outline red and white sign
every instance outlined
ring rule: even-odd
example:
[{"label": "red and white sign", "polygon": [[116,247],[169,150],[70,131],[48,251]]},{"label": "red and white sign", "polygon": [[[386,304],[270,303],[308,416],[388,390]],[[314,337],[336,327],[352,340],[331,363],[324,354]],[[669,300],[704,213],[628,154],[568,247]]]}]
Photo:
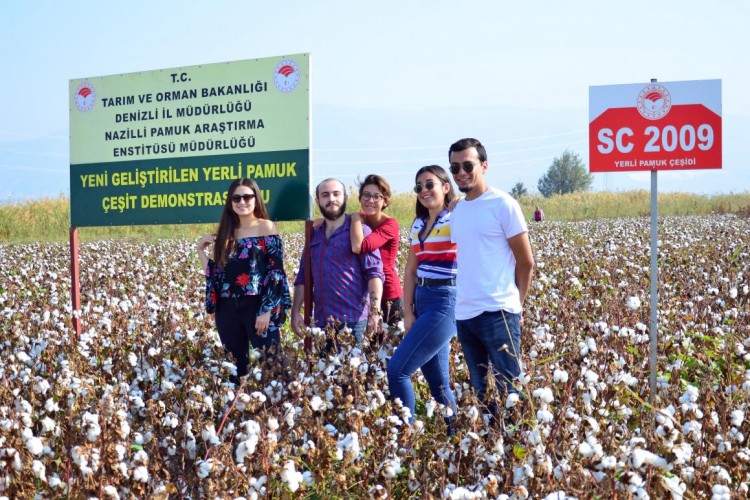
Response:
[{"label": "red and white sign", "polygon": [[722,162],[721,79],[678,82],[657,82],[640,84],[593,86],[589,88],[589,172],[605,172],[707,169],[721,169]]}]

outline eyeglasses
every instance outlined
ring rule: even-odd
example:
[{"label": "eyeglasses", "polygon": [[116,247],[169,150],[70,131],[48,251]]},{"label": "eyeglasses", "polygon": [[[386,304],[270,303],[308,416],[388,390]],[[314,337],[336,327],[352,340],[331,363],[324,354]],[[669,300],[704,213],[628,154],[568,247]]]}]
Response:
[{"label": "eyeglasses", "polygon": [[453,175],[457,175],[462,169],[467,173],[471,173],[475,166],[473,162],[466,162],[462,164],[455,163],[450,165],[450,171]]},{"label": "eyeglasses", "polygon": [[436,184],[433,180],[429,180],[425,182],[424,186],[420,184],[416,184],[413,189],[415,193],[419,194],[420,193],[421,193],[423,189],[430,190],[434,189],[434,188]]},{"label": "eyeglasses", "polygon": [[241,195],[237,194],[231,196],[231,199],[233,203],[240,203],[240,201],[245,201],[243,202],[248,203],[255,198],[255,194],[251,193]]},{"label": "eyeglasses", "polygon": [[378,193],[363,192],[359,197],[363,200],[368,201],[372,200],[377,202],[382,200],[385,198],[382,194]]}]

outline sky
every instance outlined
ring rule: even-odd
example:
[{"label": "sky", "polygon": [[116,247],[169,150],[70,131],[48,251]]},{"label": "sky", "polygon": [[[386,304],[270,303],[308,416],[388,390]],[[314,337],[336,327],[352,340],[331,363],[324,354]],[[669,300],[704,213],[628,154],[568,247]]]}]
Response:
[{"label": "sky", "polygon": [[[5,70],[0,83],[0,147],[0,202],[69,194],[69,135],[68,82],[72,79],[301,53],[311,53],[312,147],[313,183],[333,175],[350,184],[372,172],[386,176],[397,193],[411,188],[415,171],[424,164],[447,164],[447,146],[461,137],[478,137],[486,146],[489,158],[488,183],[507,190],[520,181],[532,192],[554,158],[571,149],[588,164],[588,104],[590,86],[641,83],[656,78],[662,82],[722,79],[723,169],[658,173],[659,190],[712,194],[750,191],[750,39],[750,3],[743,0],[713,2],[686,0],[607,2],[600,1],[389,1],[370,2],[289,0],[284,2],[239,0],[106,2],[58,0],[0,2],[0,39]],[[594,174],[594,190],[651,189],[649,172]]]}]

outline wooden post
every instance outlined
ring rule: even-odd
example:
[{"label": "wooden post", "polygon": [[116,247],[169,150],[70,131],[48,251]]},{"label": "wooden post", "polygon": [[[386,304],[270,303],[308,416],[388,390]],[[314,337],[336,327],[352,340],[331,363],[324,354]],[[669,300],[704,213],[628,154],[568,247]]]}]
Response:
[{"label": "wooden post", "polygon": [[79,258],[79,251],[78,228],[71,226],[69,235],[71,262],[71,295],[72,317],[72,324],[77,340],[80,336],[81,332],[81,318],[75,314],[80,312],[81,307],[80,302]]},{"label": "wooden post", "polygon": [[[304,324],[309,327],[311,324],[311,314],[313,305],[312,294],[313,283],[312,280],[312,267],[310,246],[313,230],[313,222],[310,220],[305,220],[305,243],[303,252],[304,258],[305,270],[304,281],[305,285],[304,308]],[[310,335],[306,335],[304,341],[304,350],[309,353],[312,349],[312,339]]]}]

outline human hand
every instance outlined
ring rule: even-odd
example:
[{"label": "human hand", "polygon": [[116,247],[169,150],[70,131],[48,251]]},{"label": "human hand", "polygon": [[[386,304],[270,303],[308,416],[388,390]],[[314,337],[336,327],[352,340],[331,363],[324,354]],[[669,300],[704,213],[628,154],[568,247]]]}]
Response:
[{"label": "human hand", "polygon": [[293,332],[299,337],[304,337],[305,331],[306,331],[306,327],[304,323],[304,318],[300,312],[292,312],[290,322]]},{"label": "human hand", "polygon": [[367,326],[370,331],[374,333],[378,333],[382,331],[382,312],[378,310],[371,312],[368,316],[368,321]]},{"label": "human hand", "polygon": [[215,243],[216,236],[212,234],[202,236],[196,244],[196,249],[200,252],[205,250],[210,245]]},{"label": "human hand", "polygon": [[270,322],[271,311],[270,310],[265,313],[256,317],[255,328],[256,334],[260,336],[264,336],[268,330]]},{"label": "human hand", "polygon": [[316,228],[320,227],[323,223],[324,222],[324,218],[317,218],[313,220],[312,228]]},{"label": "human hand", "polygon": [[453,211],[458,203],[464,199],[464,196],[458,196],[451,201],[447,207],[449,211]]}]

